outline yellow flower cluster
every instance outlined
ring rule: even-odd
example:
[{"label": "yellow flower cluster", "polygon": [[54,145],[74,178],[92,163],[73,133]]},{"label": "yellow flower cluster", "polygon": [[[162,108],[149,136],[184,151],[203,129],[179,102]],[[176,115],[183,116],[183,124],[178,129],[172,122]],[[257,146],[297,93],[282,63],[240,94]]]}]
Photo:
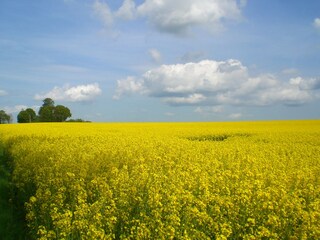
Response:
[{"label": "yellow flower cluster", "polygon": [[25,199],[26,217],[33,239],[320,239],[320,120],[308,121],[285,121],[222,123],[121,123],[108,124],[96,123],[65,123],[5,125],[0,125],[0,138],[13,160],[13,182],[17,188],[21,197]]}]

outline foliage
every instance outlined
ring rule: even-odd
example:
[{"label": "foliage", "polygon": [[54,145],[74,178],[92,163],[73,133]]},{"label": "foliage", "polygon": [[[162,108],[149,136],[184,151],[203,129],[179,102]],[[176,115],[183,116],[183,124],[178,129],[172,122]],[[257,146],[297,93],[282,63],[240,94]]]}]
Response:
[{"label": "foliage", "polygon": [[56,106],[55,107],[53,99],[47,98],[43,100],[43,104],[39,110],[39,118],[40,122],[63,122],[68,118],[72,116],[70,109],[62,105],[58,105]]},{"label": "foliage", "polygon": [[34,109],[28,108],[25,110],[20,111],[17,117],[18,124],[19,123],[28,123],[35,122],[37,117],[35,111],[33,110]]},{"label": "foliage", "polygon": [[226,123],[98,124],[74,123],[0,126],[0,135],[6,148],[10,153],[14,162],[13,182],[19,191],[20,197],[26,199],[26,217],[33,239],[320,239],[320,121],[314,121],[282,121]]},{"label": "foliage", "polygon": [[66,121],[66,119],[72,116],[71,112],[69,108],[62,105],[57,105],[56,107],[54,102],[51,98],[47,98],[43,100],[43,104],[40,108],[37,116],[34,110],[30,108],[20,111],[17,117],[18,123],[22,123],[41,122],[62,122]]},{"label": "foliage", "polygon": [[53,102],[55,101],[50,98],[45,98],[43,101],[43,105],[41,106],[46,107],[54,107],[55,103]]},{"label": "foliage", "polygon": [[9,123],[11,120],[11,116],[4,111],[5,110],[0,110],[0,124]]},{"label": "foliage", "polygon": [[42,122],[54,122],[54,106],[41,106],[38,113],[39,117],[39,121]]},{"label": "foliage", "polygon": [[64,122],[67,118],[71,117],[71,113],[69,108],[66,107],[61,105],[57,105],[54,109],[54,118],[55,122]]}]

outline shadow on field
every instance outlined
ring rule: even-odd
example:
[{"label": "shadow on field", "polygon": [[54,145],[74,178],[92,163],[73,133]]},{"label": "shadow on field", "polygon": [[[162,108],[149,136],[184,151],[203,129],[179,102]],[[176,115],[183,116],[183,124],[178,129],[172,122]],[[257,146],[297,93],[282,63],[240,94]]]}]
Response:
[{"label": "shadow on field", "polygon": [[14,193],[13,187],[11,183],[11,172],[9,166],[9,159],[2,146],[0,144],[0,240],[23,240],[28,239],[27,234],[27,227],[25,221],[25,214],[23,208],[23,204],[15,204],[13,200]]},{"label": "shadow on field", "polygon": [[188,140],[193,141],[197,141],[201,142],[202,141],[211,141],[216,142],[223,141],[230,138],[235,137],[247,137],[251,136],[251,134],[245,133],[238,133],[234,134],[223,134],[211,135],[207,135],[195,136],[187,137]]}]

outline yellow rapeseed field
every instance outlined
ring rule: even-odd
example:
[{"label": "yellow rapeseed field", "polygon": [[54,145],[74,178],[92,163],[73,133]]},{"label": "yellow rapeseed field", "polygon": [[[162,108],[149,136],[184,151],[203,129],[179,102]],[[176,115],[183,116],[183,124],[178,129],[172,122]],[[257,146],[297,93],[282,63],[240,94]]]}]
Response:
[{"label": "yellow rapeseed field", "polygon": [[33,239],[320,239],[320,120],[308,121],[277,121],[210,123],[68,123],[15,124],[0,125],[0,140],[12,159],[13,173],[12,179],[21,199],[25,199],[26,218]]}]

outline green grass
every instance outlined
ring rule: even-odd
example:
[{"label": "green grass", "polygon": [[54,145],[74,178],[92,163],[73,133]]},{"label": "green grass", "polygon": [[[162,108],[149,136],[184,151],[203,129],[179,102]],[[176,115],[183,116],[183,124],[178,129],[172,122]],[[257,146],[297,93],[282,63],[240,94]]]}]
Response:
[{"label": "green grass", "polygon": [[22,210],[23,208],[16,205],[13,200],[13,189],[10,181],[11,177],[10,171],[7,165],[7,156],[5,156],[3,147],[0,144],[0,240],[20,240],[27,239],[26,234],[26,225],[24,221],[24,215]]}]

